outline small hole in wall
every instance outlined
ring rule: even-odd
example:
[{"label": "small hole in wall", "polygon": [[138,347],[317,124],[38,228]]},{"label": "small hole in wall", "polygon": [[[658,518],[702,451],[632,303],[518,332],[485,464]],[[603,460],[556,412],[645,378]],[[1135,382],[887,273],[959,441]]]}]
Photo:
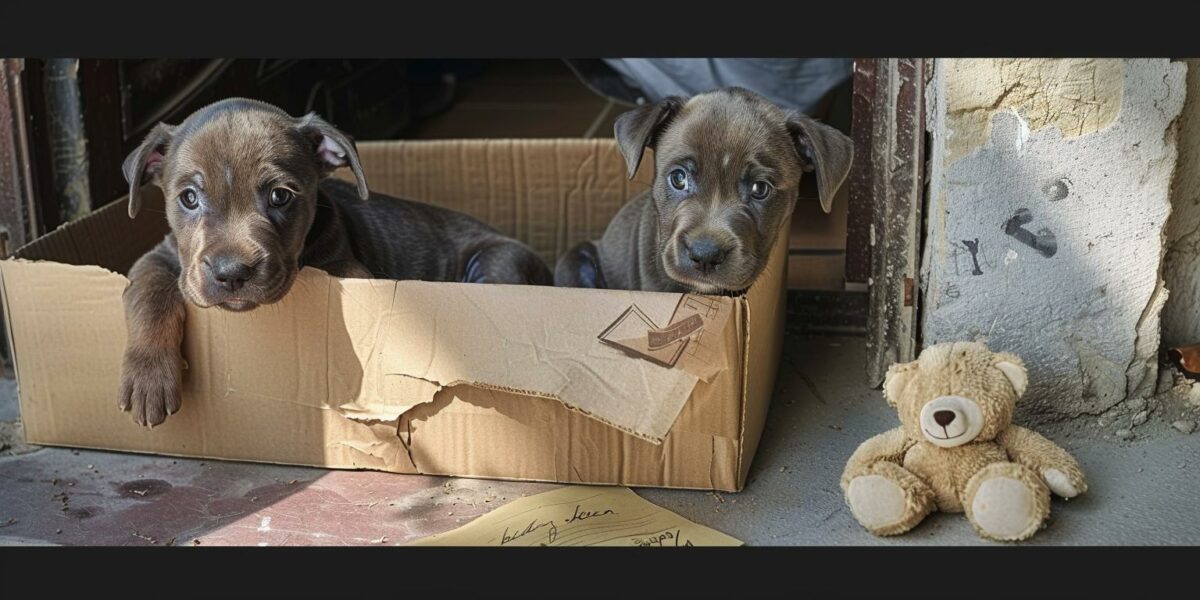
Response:
[{"label": "small hole in wall", "polygon": [[1047,196],[1050,201],[1055,202],[1065,199],[1070,193],[1072,185],[1069,179],[1065,178],[1061,178],[1046,183],[1042,187],[1042,192]]}]

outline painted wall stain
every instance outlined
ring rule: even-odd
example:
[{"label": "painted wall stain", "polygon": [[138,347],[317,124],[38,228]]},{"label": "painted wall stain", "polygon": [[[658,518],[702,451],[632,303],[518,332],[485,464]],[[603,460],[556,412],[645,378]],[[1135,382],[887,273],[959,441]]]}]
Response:
[{"label": "painted wall stain", "polygon": [[983,275],[983,271],[980,269],[978,259],[978,253],[979,239],[975,238],[974,240],[962,240],[963,244],[966,245],[971,254],[973,265],[972,275],[976,276]]},{"label": "painted wall stain", "polygon": [[1057,251],[1057,241],[1053,231],[1048,228],[1040,228],[1035,234],[1023,227],[1033,221],[1033,216],[1030,210],[1026,208],[1020,208],[1012,217],[1007,220],[1004,226],[1005,233],[1025,245],[1030,247],[1046,258],[1053,257]]}]

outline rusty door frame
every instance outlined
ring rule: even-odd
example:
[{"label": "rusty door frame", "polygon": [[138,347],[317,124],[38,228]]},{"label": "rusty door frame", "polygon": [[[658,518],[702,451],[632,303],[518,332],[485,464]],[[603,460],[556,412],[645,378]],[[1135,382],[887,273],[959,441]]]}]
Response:
[{"label": "rusty door frame", "polygon": [[869,294],[866,372],[872,386],[880,385],[890,364],[913,360],[918,346],[919,278],[926,177],[925,91],[932,74],[932,60],[919,58],[856,59],[855,63],[852,136],[855,146],[855,164],[850,177],[850,217],[847,234],[847,282],[865,283]]},{"label": "rusty door frame", "polygon": [[[12,251],[37,237],[39,225],[39,210],[35,203],[34,185],[28,141],[26,99],[23,79],[24,60],[15,58],[2,58],[0,62],[0,258],[6,258]],[[0,335],[0,375],[10,367],[11,357],[6,336]],[[0,312],[0,331],[5,330],[4,315]]]},{"label": "rusty door frame", "polygon": [[24,59],[6,58],[0,60],[0,258],[7,256],[12,251],[35,238],[39,230],[39,214],[34,202],[32,167],[28,141],[26,101],[22,76],[24,69]]}]

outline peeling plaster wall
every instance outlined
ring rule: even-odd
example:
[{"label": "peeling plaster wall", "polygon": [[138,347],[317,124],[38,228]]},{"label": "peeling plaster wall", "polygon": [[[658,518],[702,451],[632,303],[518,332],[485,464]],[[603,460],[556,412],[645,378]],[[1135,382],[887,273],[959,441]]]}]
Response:
[{"label": "peeling plaster wall", "polygon": [[1021,59],[1017,60],[939,60],[929,94],[933,100],[927,117],[933,137],[926,236],[922,264],[922,345],[970,338],[1022,356],[1030,372],[1030,389],[1018,410],[1031,421],[1101,413],[1127,398],[1150,396],[1156,386],[1160,312],[1167,296],[1161,277],[1164,226],[1170,211],[1169,189],[1176,160],[1175,125],[1185,97],[1185,64],[1162,59],[1122,60]]},{"label": "peeling plaster wall", "polygon": [[1172,213],[1167,224],[1167,247],[1164,269],[1164,277],[1170,295],[1162,314],[1162,330],[1163,344],[1168,347],[1200,343],[1200,59],[1188,59],[1187,96],[1179,121],[1178,160],[1171,192]]},{"label": "peeling plaster wall", "polygon": [[941,61],[947,70],[945,79],[949,132],[946,149],[946,161],[956,162],[986,142],[990,138],[992,114],[999,109],[1012,108],[1018,111],[1034,132],[1049,126],[1057,127],[1066,136],[1080,136],[1097,131],[1109,125],[1116,117],[1121,105],[1124,61],[1120,59],[1014,59],[952,60]]}]

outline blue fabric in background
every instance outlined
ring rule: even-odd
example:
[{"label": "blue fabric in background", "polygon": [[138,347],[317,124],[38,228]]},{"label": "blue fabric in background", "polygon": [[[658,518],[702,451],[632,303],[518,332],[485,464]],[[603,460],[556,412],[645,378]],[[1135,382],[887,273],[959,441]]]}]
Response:
[{"label": "blue fabric in background", "polygon": [[624,58],[620,59],[603,59],[605,63],[619,74],[626,84],[641,91],[646,102],[656,102],[669,95],[689,96],[716,88],[728,86],[739,86],[755,91],[781,107],[795,109],[805,113],[811,113],[825,95],[852,75],[853,58],[815,59],[723,59],[719,58],[645,59]]}]

